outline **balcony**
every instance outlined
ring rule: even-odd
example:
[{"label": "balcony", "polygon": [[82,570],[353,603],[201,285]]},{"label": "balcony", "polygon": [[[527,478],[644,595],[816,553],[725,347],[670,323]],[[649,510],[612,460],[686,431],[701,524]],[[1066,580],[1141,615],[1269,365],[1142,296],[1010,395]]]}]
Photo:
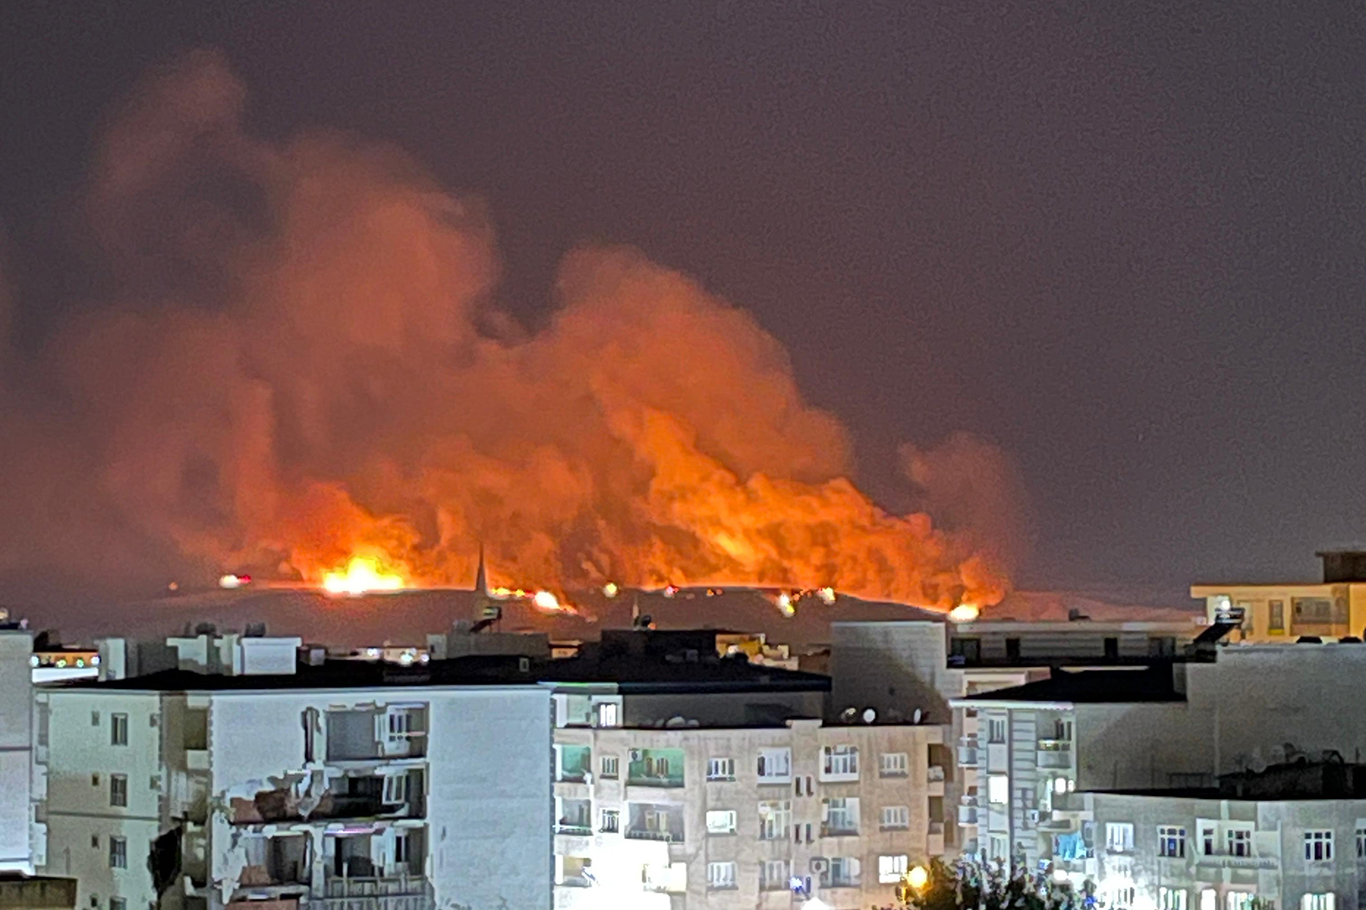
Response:
[{"label": "balcony", "polygon": [[1043,769],[1067,769],[1072,767],[1072,744],[1070,740],[1050,739],[1039,739],[1036,757],[1037,767]]},{"label": "balcony", "polygon": [[682,843],[684,839],[684,826],[683,809],[682,805],[637,803],[628,803],[626,839],[657,841],[669,843]]},{"label": "balcony", "polygon": [[632,786],[658,787],[665,788],[680,788],[684,786],[684,768],[685,754],[683,749],[631,749],[627,772],[627,785]]},{"label": "balcony", "polygon": [[557,820],[555,826],[555,834],[579,836],[588,836],[592,834],[592,807],[591,800],[586,798],[579,799],[557,799]]},{"label": "balcony", "polygon": [[1195,862],[1196,866],[1226,869],[1273,870],[1278,869],[1278,862],[1275,857],[1267,856],[1241,856],[1221,854],[1215,855],[1196,855]]},{"label": "balcony", "polygon": [[958,806],[958,824],[962,827],[973,827],[979,825],[979,808],[974,804],[969,804],[965,803]]},{"label": "balcony", "polygon": [[556,782],[583,783],[588,781],[591,770],[591,748],[587,746],[557,746],[558,758]]},{"label": "balcony", "polygon": [[256,825],[284,822],[313,822],[373,819],[414,819],[425,817],[424,776],[422,769],[410,768],[399,774],[344,774],[329,778],[320,793],[310,787],[311,781],[306,779],[281,787],[259,791],[251,798],[235,797],[230,800],[229,819],[234,825]]},{"label": "balcony", "polygon": [[331,764],[364,762],[425,757],[427,747],[427,720],[425,706],[390,706],[383,708],[326,711],[326,761]]},{"label": "balcony", "polygon": [[958,766],[965,768],[981,768],[983,759],[982,751],[976,738],[964,737],[960,742],[957,751]]},{"label": "balcony", "polygon": [[417,874],[403,873],[390,876],[330,876],[325,879],[325,897],[311,899],[307,904],[308,910],[354,910],[359,907],[368,910],[426,910],[432,906],[432,890],[426,878]]}]

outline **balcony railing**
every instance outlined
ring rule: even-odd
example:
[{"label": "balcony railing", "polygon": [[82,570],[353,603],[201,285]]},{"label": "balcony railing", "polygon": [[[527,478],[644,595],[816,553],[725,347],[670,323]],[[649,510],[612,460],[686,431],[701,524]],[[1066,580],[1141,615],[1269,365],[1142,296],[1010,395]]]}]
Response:
[{"label": "balcony railing", "polygon": [[983,755],[977,738],[965,737],[960,742],[957,750],[958,764],[965,768],[976,768],[981,766]]},{"label": "balcony railing", "polygon": [[833,823],[831,824],[822,824],[820,828],[820,836],[828,837],[858,836],[860,827],[855,823]]},{"label": "balcony railing", "polygon": [[930,765],[927,769],[927,781],[932,783],[935,782],[943,782],[946,777],[946,773],[944,767],[937,765]]},{"label": "balcony railing", "polygon": [[592,830],[591,825],[560,822],[555,825],[555,833],[559,834],[581,836],[587,836],[592,834]]},{"label": "balcony railing", "polygon": [[680,831],[664,831],[642,828],[629,828],[624,836],[628,839],[648,840],[672,843],[682,843],[685,835]]},{"label": "balcony railing", "polygon": [[420,875],[405,873],[391,876],[358,877],[330,876],[325,880],[324,896],[307,901],[308,910],[424,910],[431,906],[432,890],[426,878]]},{"label": "balcony railing", "polygon": [[958,825],[966,827],[978,825],[979,811],[978,806],[972,805],[960,805],[958,808]]}]

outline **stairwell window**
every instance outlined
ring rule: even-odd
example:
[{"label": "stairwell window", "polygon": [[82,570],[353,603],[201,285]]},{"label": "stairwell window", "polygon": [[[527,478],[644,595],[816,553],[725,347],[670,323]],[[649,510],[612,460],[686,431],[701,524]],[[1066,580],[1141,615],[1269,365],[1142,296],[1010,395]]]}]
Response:
[{"label": "stairwell window", "polygon": [[1109,853],[1124,853],[1133,851],[1134,837],[1134,827],[1132,823],[1106,823],[1106,848]]},{"label": "stairwell window", "polygon": [[1333,830],[1311,830],[1304,833],[1304,859],[1309,862],[1328,862],[1333,860]]},{"label": "stairwell window", "polygon": [[124,713],[111,714],[111,723],[110,727],[111,735],[111,745],[118,746],[126,746],[128,743],[128,715]]},{"label": "stairwell window", "polygon": [[1159,856],[1170,858],[1184,858],[1186,854],[1186,828],[1177,826],[1158,826]]},{"label": "stairwell window", "polygon": [[880,753],[880,776],[885,777],[905,777],[908,773],[908,754],[903,752],[896,753]]},{"label": "stairwell window", "polygon": [[619,726],[619,705],[611,702],[604,702],[597,705],[598,718],[598,722],[597,726],[601,728],[609,728]]},{"label": "stairwell window", "polygon": [[616,779],[619,775],[619,757],[615,755],[602,756],[600,761],[601,777],[605,779]]},{"label": "stairwell window", "polygon": [[617,809],[602,809],[600,812],[600,819],[599,830],[603,833],[619,833],[619,821],[620,811]]},{"label": "stairwell window", "polygon": [[1007,734],[1007,723],[1005,718],[988,718],[988,743],[1005,743]]},{"label": "stairwell window", "polygon": [[1360,860],[1366,860],[1366,824],[1358,820],[1355,832],[1356,858]]},{"label": "stairwell window", "polygon": [[733,889],[737,887],[736,862],[712,862],[707,864],[707,881],[709,890]]}]

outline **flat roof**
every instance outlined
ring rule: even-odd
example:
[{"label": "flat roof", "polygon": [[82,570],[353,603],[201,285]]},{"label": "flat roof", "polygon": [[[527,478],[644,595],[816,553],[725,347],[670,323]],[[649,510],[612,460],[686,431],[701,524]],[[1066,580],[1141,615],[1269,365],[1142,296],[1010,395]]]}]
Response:
[{"label": "flat roof", "polygon": [[1103,703],[1184,702],[1186,697],[1175,690],[1170,664],[1159,664],[1149,668],[1130,670],[1089,670],[1076,672],[1054,669],[1049,678],[1017,686],[951,700],[955,704],[977,704],[999,702],[1029,702],[1059,704]]}]

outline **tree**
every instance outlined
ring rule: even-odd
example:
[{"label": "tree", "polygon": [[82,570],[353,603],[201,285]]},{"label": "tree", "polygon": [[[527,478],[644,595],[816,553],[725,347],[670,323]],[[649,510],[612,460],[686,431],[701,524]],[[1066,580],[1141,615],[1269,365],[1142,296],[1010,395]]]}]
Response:
[{"label": "tree", "polygon": [[881,910],[1081,910],[1095,905],[1091,894],[1075,892],[1070,886],[1055,883],[1050,876],[1042,873],[1031,874],[1022,866],[1009,867],[1002,863],[979,863],[961,860],[951,865],[933,859],[925,885],[917,890],[909,884],[899,885],[900,903]]}]

